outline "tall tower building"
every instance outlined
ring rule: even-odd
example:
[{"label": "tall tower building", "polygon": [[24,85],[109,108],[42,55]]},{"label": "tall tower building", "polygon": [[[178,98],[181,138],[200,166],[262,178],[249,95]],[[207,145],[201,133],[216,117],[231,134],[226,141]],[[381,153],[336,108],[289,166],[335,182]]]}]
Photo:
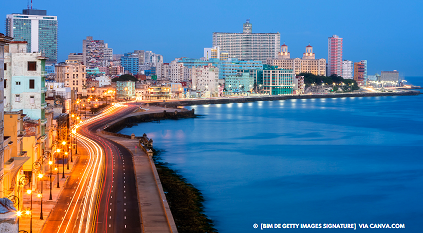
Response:
[{"label": "tall tower building", "polygon": [[231,33],[213,32],[213,47],[218,46],[221,51],[226,51],[228,54],[228,58],[236,58],[245,61],[249,60],[260,61],[265,62],[269,58],[275,58],[278,56],[280,44],[280,33],[252,33],[252,25],[247,19],[247,22],[243,24],[243,33]]},{"label": "tall tower building", "polygon": [[328,38],[328,75],[337,74],[335,75],[341,76],[343,75],[342,70],[342,64],[343,58],[342,60],[343,52],[343,38],[338,38],[340,37],[336,35],[332,35],[334,36]]},{"label": "tall tower building", "polygon": [[35,52],[41,52],[47,59],[46,63],[56,63],[58,54],[58,23],[57,16],[48,16],[46,10],[24,9],[22,14],[9,14],[6,18],[6,35],[14,38],[15,41],[26,41],[28,45],[26,52],[30,53]]}]

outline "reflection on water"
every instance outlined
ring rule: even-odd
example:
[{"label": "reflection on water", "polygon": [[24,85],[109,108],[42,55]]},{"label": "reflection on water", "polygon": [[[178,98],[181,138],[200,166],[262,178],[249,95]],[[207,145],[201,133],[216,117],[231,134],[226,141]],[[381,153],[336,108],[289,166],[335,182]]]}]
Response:
[{"label": "reflection on water", "polygon": [[[395,97],[294,100],[201,106],[195,106],[196,114],[206,115],[201,118],[163,121],[156,123],[145,123],[120,131],[126,135],[134,132],[138,135],[146,133],[153,138],[155,147],[166,150],[162,158],[204,193],[207,214],[215,221],[218,232],[258,232],[252,226],[257,223],[406,223],[406,232],[419,232],[423,213],[423,161],[421,156],[423,147],[423,96]],[[342,232],[332,228],[330,232]],[[386,232],[380,229],[371,232]],[[316,230],[312,232],[328,232]]]}]

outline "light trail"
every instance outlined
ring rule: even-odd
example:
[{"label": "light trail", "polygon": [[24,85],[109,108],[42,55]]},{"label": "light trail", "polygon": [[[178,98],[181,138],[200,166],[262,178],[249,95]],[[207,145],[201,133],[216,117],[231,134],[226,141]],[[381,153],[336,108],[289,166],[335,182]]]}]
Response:
[{"label": "light trail", "polygon": [[[96,205],[99,198],[99,191],[103,181],[102,177],[105,165],[105,152],[101,146],[95,141],[77,132],[78,129],[85,133],[89,133],[86,127],[91,124],[115,112],[127,107],[127,105],[119,104],[115,104],[99,114],[99,115],[78,123],[73,126],[72,132],[80,143],[87,149],[88,155],[88,163],[86,164],[77,187],[65,212],[57,232],[72,232],[75,230],[71,226],[78,226],[78,233],[87,233],[93,230],[92,227],[94,227],[93,221],[96,216]],[[79,212],[80,212],[80,217],[75,215]],[[111,150],[110,146],[108,149]]]}]

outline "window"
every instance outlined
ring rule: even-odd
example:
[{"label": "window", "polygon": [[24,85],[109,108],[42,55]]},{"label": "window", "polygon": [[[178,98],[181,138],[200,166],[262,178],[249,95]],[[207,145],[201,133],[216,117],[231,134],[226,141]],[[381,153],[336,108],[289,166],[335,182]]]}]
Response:
[{"label": "window", "polygon": [[34,104],[35,103],[35,99],[34,96],[30,96],[30,104]]},{"label": "window", "polygon": [[20,81],[16,81],[15,84],[17,85],[21,85],[21,82]]},{"label": "window", "polygon": [[7,69],[7,65],[8,64],[4,63],[4,71],[8,70]]},{"label": "window", "polygon": [[7,88],[7,80],[5,78],[4,83],[4,88]]},{"label": "window", "polygon": [[30,79],[29,82],[29,87],[30,89],[34,89],[35,87],[35,80],[34,79]]},{"label": "window", "polygon": [[29,61],[28,64],[28,71],[36,71],[36,62],[34,61]]},{"label": "window", "polygon": [[21,95],[17,94],[15,96],[15,102],[20,102],[20,96]]}]

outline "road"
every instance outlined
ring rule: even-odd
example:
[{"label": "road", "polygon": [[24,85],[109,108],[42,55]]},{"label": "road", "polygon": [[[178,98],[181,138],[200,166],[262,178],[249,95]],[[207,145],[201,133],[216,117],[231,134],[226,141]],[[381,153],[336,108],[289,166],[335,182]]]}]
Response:
[{"label": "road", "polygon": [[81,153],[80,158],[69,178],[66,186],[63,190],[55,207],[46,222],[42,232],[86,233],[91,232],[141,232],[141,225],[137,191],[131,153],[119,144],[96,135],[96,131],[114,120],[134,111],[138,106],[131,104],[126,105],[116,104],[99,115],[86,120],[76,126],[77,132],[78,146],[83,145],[85,153]]}]

